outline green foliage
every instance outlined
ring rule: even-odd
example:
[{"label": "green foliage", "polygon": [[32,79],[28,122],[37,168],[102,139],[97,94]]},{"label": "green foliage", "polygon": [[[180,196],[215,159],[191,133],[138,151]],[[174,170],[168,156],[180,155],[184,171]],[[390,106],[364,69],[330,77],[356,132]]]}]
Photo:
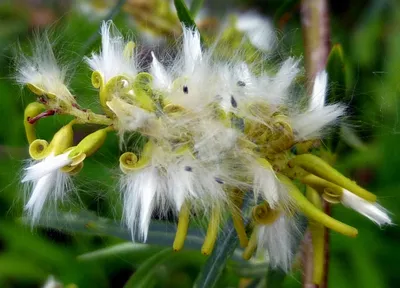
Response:
[{"label": "green foliage", "polygon": [[[174,0],[175,8],[176,8],[178,17],[181,23],[183,23],[185,26],[190,27],[196,28],[197,27],[193,17],[190,10],[188,8],[183,0]],[[194,4],[194,7],[196,7],[196,4]],[[198,1],[193,1],[196,2],[200,2]]]}]

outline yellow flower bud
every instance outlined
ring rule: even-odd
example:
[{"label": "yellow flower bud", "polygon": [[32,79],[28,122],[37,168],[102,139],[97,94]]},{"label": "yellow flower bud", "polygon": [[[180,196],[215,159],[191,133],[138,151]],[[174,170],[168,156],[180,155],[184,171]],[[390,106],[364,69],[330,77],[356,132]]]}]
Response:
[{"label": "yellow flower bud", "polygon": [[63,153],[68,148],[72,146],[73,142],[73,134],[72,125],[73,125],[75,121],[73,120],[68,124],[62,127],[54,136],[47,149],[48,151],[53,153],[56,155]]},{"label": "yellow flower bud", "polygon": [[70,154],[70,158],[74,157],[80,154],[85,154],[86,156],[90,156],[98,150],[103,144],[107,136],[107,132],[111,130],[113,128],[108,127],[107,128],[101,129],[94,132],[88,135],[83,139],[82,139],[76,147],[72,150]]}]

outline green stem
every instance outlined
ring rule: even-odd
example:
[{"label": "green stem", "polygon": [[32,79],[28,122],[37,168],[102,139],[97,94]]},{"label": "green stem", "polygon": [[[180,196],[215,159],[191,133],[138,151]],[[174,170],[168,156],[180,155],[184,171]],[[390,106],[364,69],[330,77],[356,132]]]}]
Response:
[{"label": "green stem", "polygon": [[67,113],[65,114],[68,114],[77,118],[77,119],[76,123],[81,124],[92,124],[109,126],[115,123],[114,122],[114,121],[106,116],[105,115],[97,114],[89,110],[84,111],[75,107],[71,107],[73,108]]}]

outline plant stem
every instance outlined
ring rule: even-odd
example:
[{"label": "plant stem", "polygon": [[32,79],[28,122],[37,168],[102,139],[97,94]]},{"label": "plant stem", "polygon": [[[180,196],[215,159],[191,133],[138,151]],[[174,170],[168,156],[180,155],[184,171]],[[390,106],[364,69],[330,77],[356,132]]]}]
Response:
[{"label": "plant stem", "polygon": [[305,54],[305,65],[309,83],[309,87],[312,87],[316,74],[320,71],[324,69],[328,58],[330,45],[329,36],[330,31],[329,27],[328,4],[326,0],[302,0],[301,5],[301,17]]},{"label": "plant stem", "polygon": [[[303,34],[305,54],[305,63],[308,81],[308,90],[311,91],[316,74],[325,68],[329,52],[330,43],[329,38],[329,25],[328,4],[326,0],[302,0],[301,5],[301,18]],[[303,262],[303,287],[312,288],[318,286],[313,283],[313,251],[311,235],[308,230],[304,236],[302,254]],[[329,239],[329,232],[325,227],[325,246],[323,276],[323,280],[320,287],[327,287],[328,277]],[[329,215],[330,211],[329,203],[323,202],[324,212]]]},{"label": "plant stem", "polygon": [[90,110],[82,110],[78,108],[74,107],[72,107],[72,109],[66,114],[69,114],[77,118],[77,123],[84,124],[90,124],[103,125],[108,126],[114,124],[113,120],[104,115],[98,114],[95,113]]}]

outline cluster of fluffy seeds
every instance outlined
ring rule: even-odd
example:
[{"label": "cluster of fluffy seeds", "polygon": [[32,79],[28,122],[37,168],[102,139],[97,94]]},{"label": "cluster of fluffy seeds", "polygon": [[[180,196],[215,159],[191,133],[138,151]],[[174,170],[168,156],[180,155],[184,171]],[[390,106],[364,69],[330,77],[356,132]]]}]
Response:
[{"label": "cluster of fluffy seeds", "polygon": [[[307,145],[320,138],[329,126],[335,125],[346,109],[340,104],[326,105],[327,75],[323,70],[318,74],[311,94],[299,99],[297,90],[293,86],[300,71],[298,60],[289,58],[281,63],[274,73],[263,71],[255,73],[254,69],[259,63],[246,63],[240,60],[220,61],[212,49],[202,48],[200,34],[196,29],[184,27],[181,47],[173,60],[163,64],[153,52],[151,66],[147,69],[137,60],[135,45],[124,39],[110,21],[102,25],[102,50],[85,59],[93,71],[92,84],[99,89],[100,101],[109,119],[113,121],[112,128],[122,136],[138,132],[148,140],[139,155],[125,150],[120,159],[121,175],[120,186],[123,202],[123,217],[134,238],[146,241],[151,216],[155,212],[162,214],[172,211],[178,216],[184,207],[198,215],[203,215],[221,218],[227,213],[237,214],[240,209],[236,198],[252,193],[250,206],[256,207],[262,203],[273,213],[254,223],[258,241],[258,250],[268,250],[271,265],[289,270],[293,254],[296,223],[293,211],[303,212],[311,217],[303,200],[292,196],[291,189],[283,179],[299,179],[313,170],[307,166],[297,170],[288,164],[297,157],[290,150],[297,145]],[[33,189],[26,207],[33,221],[37,220],[47,198],[62,199],[66,185],[64,180],[55,180],[74,170],[74,162],[68,150],[64,149],[58,155],[50,154],[39,163],[29,167],[22,182],[33,182]],[[25,84],[32,84],[41,89],[44,95],[52,93],[62,101],[68,101],[51,84],[60,87],[57,81],[63,83],[65,76],[63,69],[58,67],[52,52],[47,46],[30,58],[25,58],[19,69],[18,82]],[[346,182],[336,182],[321,172],[320,177],[335,183],[339,187],[336,195],[343,204],[361,213],[381,225],[391,222],[384,210],[373,201],[367,201],[347,190]]]}]

